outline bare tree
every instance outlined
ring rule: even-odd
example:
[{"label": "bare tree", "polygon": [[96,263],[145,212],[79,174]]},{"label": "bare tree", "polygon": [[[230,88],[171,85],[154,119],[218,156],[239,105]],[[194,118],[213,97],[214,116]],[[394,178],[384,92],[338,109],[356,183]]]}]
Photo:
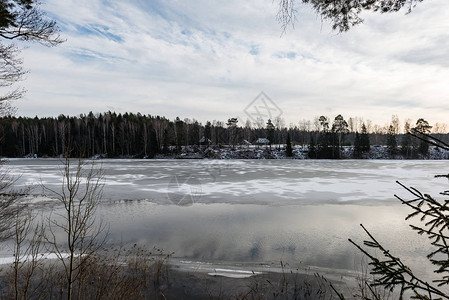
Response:
[{"label": "bare tree", "polygon": [[[22,60],[19,56],[20,50],[17,46],[8,42],[18,40],[28,42],[37,42],[46,46],[56,46],[64,41],[60,36],[60,31],[56,24],[55,20],[49,19],[46,15],[40,8],[38,2],[33,0],[5,0],[0,2],[0,87],[8,87],[21,80],[26,71],[22,67]],[[25,91],[23,88],[16,88],[0,96],[0,115],[6,115],[13,114],[14,111],[8,101],[18,99],[22,97]]]},{"label": "bare tree", "polygon": [[[20,50],[14,45],[6,45],[0,44],[0,87],[8,87],[12,86],[16,82],[21,80],[23,75],[26,73],[22,67],[23,60],[18,57]],[[0,96],[0,102],[2,106],[0,108],[0,115],[13,115],[14,111],[11,106],[7,100],[15,100],[23,96],[24,90],[19,88],[17,88],[5,94]]]},{"label": "bare tree", "polygon": [[[48,233],[46,239],[52,246],[54,251],[64,267],[65,283],[67,295],[67,299],[72,299],[74,286],[77,281],[82,282],[83,270],[88,262],[90,256],[101,248],[105,240],[105,228],[101,222],[97,223],[95,213],[102,195],[103,183],[102,185],[103,172],[100,167],[96,167],[93,163],[90,165],[84,161],[80,160],[73,166],[70,158],[66,158],[63,165],[62,174],[63,180],[59,191],[44,187],[46,191],[57,198],[64,209],[62,213],[48,219],[49,224]],[[61,233],[64,237],[65,242],[57,238]]]},{"label": "bare tree", "polygon": [[400,130],[400,121],[398,115],[392,115],[391,125],[392,125],[394,130],[394,134],[399,134]]},{"label": "bare tree", "polygon": [[14,260],[12,265],[11,278],[13,288],[10,291],[10,297],[16,299],[28,299],[29,294],[37,295],[37,291],[43,292],[46,283],[41,280],[33,280],[38,269],[42,269],[45,257],[41,255],[44,247],[44,228],[43,224],[36,224],[35,217],[30,209],[25,208],[17,211],[14,217],[13,230],[13,239],[14,243],[13,252],[13,256]]},{"label": "bare tree", "polygon": [[444,134],[448,132],[448,125],[446,123],[442,123],[436,122],[433,127],[432,132],[433,133],[440,134]]},{"label": "bare tree", "polygon": [[8,16],[2,15],[0,30],[0,36],[5,39],[11,40],[18,39],[26,41],[35,41],[47,45],[54,46],[64,42],[60,37],[60,32],[55,20],[47,18],[46,14],[41,10],[37,1],[29,0],[6,0],[1,3],[3,12],[7,11]]},{"label": "bare tree", "polygon": [[306,144],[309,133],[311,130],[311,122],[307,120],[303,119],[303,120],[299,122],[299,124],[298,128],[300,132],[301,140],[301,144],[304,149],[305,144]]},{"label": "bare tree", "polygon": [[3,241],[11,237],[14,233],[12,230],[14,226],[14,222],[16,215],[21,209],[22,207],[16,203],[18,199],[24,195],[27,191],[19,191],[13,190],[13,186],[17,179],[10,175],[8,169],[4,168],[5,161],[0,160],[0,168],[2,168],[0,175],[0,241]]},{"label": "bare tree", "polygon": [[[56,46],[64,41],[60,38],[59,29],[54,20],[50,20],[39,8],[39,4],[33,0],[5,0],[0,2],[0,88],[9,88],[15,83],[21,80],[26,71],[22,67],[22,60],[19,56],[20,50],[16,45],[9,43],[9,41],[18,40],[25,41],[35,41],[47,46]],[[11,232],[13,218],[18,207],[13,205],[20,193],[10,191],[14,181],[3,167],[4,162],[0,162],[0,207],[0,235]],[[25,90],[21,88],[17,88],[0,95],[0,116],[14,115],[15,110],[9,101],[18,99],[22,97]],[[1,238],[6,238],[9,234],[5,234]],[[8,41],[6,44],[2,41]]]}]

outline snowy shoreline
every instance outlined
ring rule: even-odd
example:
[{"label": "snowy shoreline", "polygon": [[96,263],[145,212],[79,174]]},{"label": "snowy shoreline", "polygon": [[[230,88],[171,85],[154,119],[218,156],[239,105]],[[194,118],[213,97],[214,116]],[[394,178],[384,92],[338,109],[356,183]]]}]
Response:
[{"label": "snowy shoreline", "polygon": [[[170,147],[166,154],[156,154],[152,156],[141,156],[131,155],[111,156],[106,153],[98,154],[88,157],[88,159],[185,159],[236,159],[240,160],[265,159],[296,159],[319,160],[327,159],[336,160],[344,159],[367,160],[445,160],[449,159],[449,151],[434,146],[430,146],[427,155],[416,154],[414,157],[406,157],[399,152],[393,155],[391,155],[387,146],[374,145],[370,147],[370,151],[357,156],[355,155],[353,146],[345,146],[341,148],[341,158],[309,158],[309,150],[307,146],[293,146],[292,152],[292,156],[287,156],[285,145],[281,145],[263,146],[249,146],[237,145],[233,147],[228,145],[216,146],[183,146],[178,153],[175,147]],[[58,156],[39,156],[35,154],[29,154],[23,157],[3,157],[3,159],[9,159],[9,160],[26,158],[30,159],[39,158],[63,158],[62,154]]]},{"label": "snowy shoreline", "polygon": [[[301,146],[292,147],[292,157],[287,157],[285,147],[285,145],[272,145],[271,148],[267,146],[236,146],[233,148],[229,146],[215,147],[206,147],[186,146],[182,148],[179,154],[169,154],[165,155],[159,154],[153,158],[160,159],[172,158],[177,159],[202,159],[206,158],[211,159],[313,159],[308,156],[309,148]],[[341,159],[371,159],[402,160],[407,159],[400,154],[390,155],[387,146],[371,146],[370,152],[364,153],[362,157],[354,157],[354,147],[350,146],[343,147],[341,153]],[[433,147],[429,147],[429,151],[427,156],[419,156],[413,159],[424,160],[440,160],[449,159],[449,151]],[[94,158],[103,158],[108,157],[105,155],[99,155]]]}]

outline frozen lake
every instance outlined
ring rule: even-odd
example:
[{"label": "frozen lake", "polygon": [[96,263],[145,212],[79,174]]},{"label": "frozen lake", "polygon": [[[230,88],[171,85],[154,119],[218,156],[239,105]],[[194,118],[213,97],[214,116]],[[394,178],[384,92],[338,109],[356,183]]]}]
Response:
[{"label": "frozen lake", "polygon": [[[449,161],[309,160],[100,160],[105,173],[104,198],[98,214],[110,227],[110,244],[142,243],[151,246],[157,246],[174,253],[174,257],[182,260],[234,264],[251,264],[278,265],[282,261],[299,268],[315,267],[352,271],[361,267],[361,256],[346,239],[350,238],[361,243],[365,237],[359,224],[363,223],[387,248],[400,255],[420,272],[430,273],[431,269],[423,259],[429,248],[427,241],[410,230],[404,219],[409,211],[394,198],[394,193],[406,197],[408,193],[397,184],[396,180],[435,196],[448,187],[447,179],[433,177],[449,172]],[[34,185],[33,193],[37,195],[42,193],[41,183],[54,188],[61,182],[60,163],[58,159],[12,159],[8,164],[13,175],[20,176],[17,186]],[[41,206],[55,208],[51,201],[42,201]]]}]

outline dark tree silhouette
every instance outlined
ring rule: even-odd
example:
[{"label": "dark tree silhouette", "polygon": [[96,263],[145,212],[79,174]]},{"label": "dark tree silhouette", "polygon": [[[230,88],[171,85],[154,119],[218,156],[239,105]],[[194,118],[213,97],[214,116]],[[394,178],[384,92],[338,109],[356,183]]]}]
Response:
[{"label": "dark tree silhouette", "polygon": [[390,124],[387,134],[387,147],[390,157],[393,157],[397,152],[397,142],[396,137],[393,126],[391,125]]},{"label": "dark tree silhouette", "polygon": [[287,135],[286,146],[286,155],[287,157],[291,157],[293,156],[292,147],[290,136],[289,132]]}]

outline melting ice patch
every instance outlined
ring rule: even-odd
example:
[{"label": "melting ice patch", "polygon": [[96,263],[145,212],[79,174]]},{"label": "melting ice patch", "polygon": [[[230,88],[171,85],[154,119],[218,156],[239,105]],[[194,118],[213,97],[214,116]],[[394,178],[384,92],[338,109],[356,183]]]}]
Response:
[{"label": "melting ice patch", "polygon": [[249,271],[242,270],[224,269],[215,269],[214,272],[209,272],[208,275],[213,276],[220,276],[224,277],[241,279],[244,278],[248,278],[252,276],[262,274],[261,272]]},{"label": "melting ice patch", "polygon": [[[41,254],[37,254],[36,258],[39,259],[49,259],[47,260],[56,259],[67,258],[71,255],[68,253],[54,254],[56,253],[39,253]],[[4,265],[11,264],[15,261],[15,259],[12,255],[7,257],[0,257],[0,265]],[[34,258],[30,255],[28,256],[24,256],[20,258],[20,262],[25,262],[30,261]]]}]

